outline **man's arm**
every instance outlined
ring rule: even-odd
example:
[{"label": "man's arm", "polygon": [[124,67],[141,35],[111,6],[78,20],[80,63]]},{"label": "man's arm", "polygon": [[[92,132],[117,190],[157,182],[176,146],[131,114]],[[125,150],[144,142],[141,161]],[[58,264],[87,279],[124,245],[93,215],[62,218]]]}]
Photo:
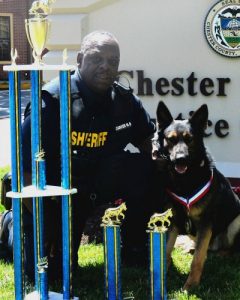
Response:
[{"label": "man's arm", "polygon": [[153,135],[150,136],[143,141],[139,146],[138,144],[138,148],[140,152],[141,153],[145,153],[149,155],[150,157],[152,154],[152,141]]}]

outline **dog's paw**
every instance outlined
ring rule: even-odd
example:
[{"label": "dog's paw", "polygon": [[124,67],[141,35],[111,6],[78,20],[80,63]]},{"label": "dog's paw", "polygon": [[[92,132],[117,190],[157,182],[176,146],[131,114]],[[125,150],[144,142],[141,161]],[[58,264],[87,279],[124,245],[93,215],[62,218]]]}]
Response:
[{"label": "dog's paw", "polygon": [[190,280],[188,279],[184,285],[182,289],[184,291],[188,291],[195,287],[199,285],[199,280],[194,280],[196,281]]},{"label": "dog's paw", "polygon": [[172,263],[172,257],[170,256],[171,257],[167,257],[167,269],[168,271]]},{"label": "dog's paw", "polygon": [[193,288],[198,286],[200,282],[200,278],[199,274],[198,276],[191,276],[191,273],[188,277],[188,278],[183,287],[184,292],[185,291],[188,291],[192,289]]}]

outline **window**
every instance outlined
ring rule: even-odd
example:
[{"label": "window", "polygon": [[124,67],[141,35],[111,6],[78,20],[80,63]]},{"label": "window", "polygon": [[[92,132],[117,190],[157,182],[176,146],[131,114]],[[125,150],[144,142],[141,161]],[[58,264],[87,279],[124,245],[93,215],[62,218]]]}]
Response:
[{"label": "window", "polygon": [[11,61],[11,57],[10,55],[12,44],[12,24],[11,15],[6,15],[0,15],[0,61]]}]

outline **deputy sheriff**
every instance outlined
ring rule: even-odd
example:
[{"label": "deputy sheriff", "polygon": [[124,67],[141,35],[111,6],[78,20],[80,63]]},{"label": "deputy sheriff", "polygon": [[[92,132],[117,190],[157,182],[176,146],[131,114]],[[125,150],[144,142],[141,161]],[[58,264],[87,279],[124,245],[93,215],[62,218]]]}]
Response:
[{"label": "deputy sheriff", "polygon": [[[146,225],[151,213],[150,197],[153,168],[151,157],[151,138],[155,130],[155,126],[139,100],[132,92],[131,88],[124,87],[116,81],[120,57],[119,43],[111,33],[103,31],[96,31],[89,34],[83,39],[80,51],[77,58],[78,66],[71,76],[71,118],[72,184],[79,192],[73,196],[73,256],[74,266],[77,267],[78,261],[78,250],[85,223],[93,209],[100,204],[107,203],[120,203],[119,199],[126,202],[127,208],[125,221],[122,228],[123,240],[123,254],[126,259],[130,263],[147,257],[146,246]],[[42,92],[42,145],[45,153],[47,184],[60,185],[60,142],[59,77],[44,86]],[[46,251],[49,257],[49,272],[54,276],[60,274],[59,269],[61,262],[61,225],[60,202],[47,200],[45,204]],[[26,185],[31,179],[31,114],[29,109],[26,114],[23,126],[23,160]],[[31,220],[25,228],[26,234],[27,271],[31,272],[33,257],[32,251],[33,247],[28,247],[32,240]],[[25,219],[32,220],[31,204],[25,202]],[[129,143],[140,149],[140,153],[132,153],[124,150]],[[54,251],[51,245],[54,241],[58,243]]]}]

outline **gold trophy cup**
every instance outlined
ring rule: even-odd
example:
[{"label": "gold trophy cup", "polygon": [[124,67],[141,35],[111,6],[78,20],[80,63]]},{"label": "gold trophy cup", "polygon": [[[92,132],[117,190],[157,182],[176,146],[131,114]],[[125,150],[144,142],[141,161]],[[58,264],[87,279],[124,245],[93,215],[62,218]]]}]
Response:
[{"label": "gold trophy cup", "polygon": [[50,27],[50,22],[48,19],[44,18],[31,18],[25,20],[25,27],[28,40],[33,50],[33,56],[36,64],[40,64],[42,63],[41,56],[43,50],[44,50],[48,36]]},{"label": "gold trophy cup", "polygon": [[31,8],[30,7],[29,14],[33,16],[25,21],[25,28],[27,37],[30,44],[33,50],[33,55],[35,64],[42,64],[41,54],[44,49],[49,35],[50,27],[50,22],[47,18],[48,13],[51,11],[50,6],[55,0],[41,0],[39,1],[34,1]]}]

